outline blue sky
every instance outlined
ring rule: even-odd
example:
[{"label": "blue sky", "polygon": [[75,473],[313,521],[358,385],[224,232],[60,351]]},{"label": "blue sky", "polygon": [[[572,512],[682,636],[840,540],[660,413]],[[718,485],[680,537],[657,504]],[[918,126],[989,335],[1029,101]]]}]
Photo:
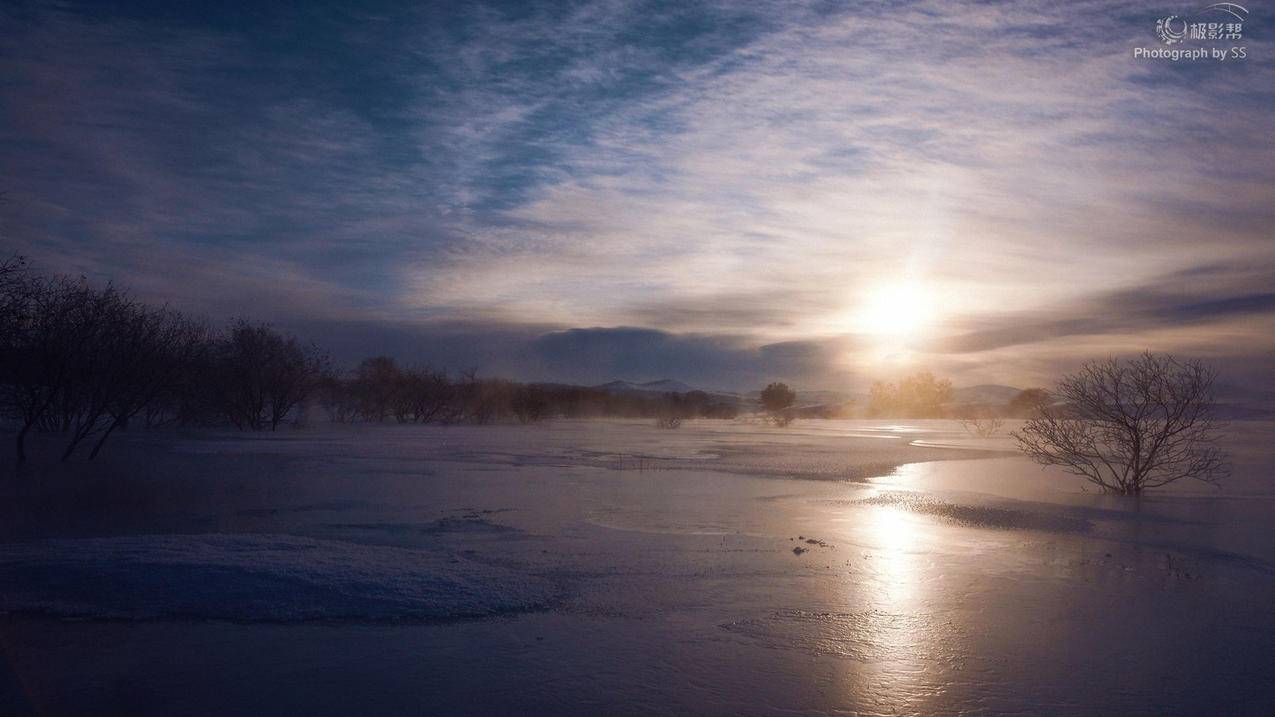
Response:
[{"label": "blue sky", "polygon": [[1125,3],[452,3],[8,3],[0,12],[0,192],[0,239],[41,267],[125,283],[140,295],[218,319],[244,313],[300,332],[347,358],[376,353],[527,378],[590,381],[671,377],[716,387],[745,387],[778,377],[806,386],[858,388],[873,379],[926,367],[962,382],[1038,383],[1086,358],[1151,348],[1210,358],[1239,382],[1262,383],[1275,367],[1275,157],[1271,141],[1275,80],[1264,29],[1270,8],[1252,5],[1242,41],[1191,45],[1248,48],[1243,61],[1175,62],[1132,58],[1134,46],[1159,47],[1155,19],[1197,10],[1143,0]]}]

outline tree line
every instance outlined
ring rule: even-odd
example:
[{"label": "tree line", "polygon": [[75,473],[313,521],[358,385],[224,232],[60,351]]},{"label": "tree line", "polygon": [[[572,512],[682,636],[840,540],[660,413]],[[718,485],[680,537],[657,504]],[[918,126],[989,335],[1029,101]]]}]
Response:
[{"label": "tree line", "polygon": [[1029,418],[1035,416],[1041,403],[1049,400],[1049,392],[1041,388],[1028,388],[1015,395],[1003,404],[955,404],[953,388],[950,380],[937,378],[930,371],[919,371],[896,382],[877,381],[872,385],[865,416],[876,418],[903,418],[926,419],[949,418],[961,420],[991,418]]},{"label": "tree line", "polygon": [[[267,325],[240,318],[222,326],[139,301],[117,286],[95,287],[84,279],[33,273],[19,256],[0,262],[0,415],[14,424],[17,461],[26,461],[26,440],[33,431],[62,436],[64,461],[82,449],[95,458],[113,433],[135,425],[223,425],[245,430],[275,430],[286,421],[300,421],[305,405],[320,405],[332,422],[489,423],[500,421],[537,422],[553,417],[617,416],[655,419],[661,427],[676,428],[684,418],[735,418],[739,405],[700,391],[661,394],[613,393],[600,388],[555,384],[523,384],[464,371],[455,376],[429,367],[403,366],[385,355],[364,359],[353,371],[338,372],[322,350]],[[951,383],[926,372],[871,387],[868,415],[916,418],[973,417],[966,427],[980,435],[996,433],[1001,415],[1017,415],[1028,419],[1014,435],[1023,451],[1037,461],[1081,475],[1104,490],[1132,495],[1187,477],[1216,484],[1230,472],[1225,455],[1215,444],[1226,426],[1215,418],[1212,386],[1217,373],[1200,362],[1147,353],[1135,359],[1094,361],[1060,380],[1054,390],[1027,389],[1001,407],[981,407],[953,417]],[[800,415],[794,390],[775,382],[760,393],[759,406],[775,425],[784,426]]]},{"label": "tree line", "polygon": [[64,438],[63,460],[84,449],[95,458],[111,435],[130,426],[221,425],[246,430],[274,430],[287,421],[300,421],[305,405],[317,404],[336,422],[465,423],[484,424],[499,421],[537,422],[552,417],[620,416],[655,418],[675,423],[687,417],[733,418],[737,409],[698,391],[659,395],[615,395],[598,389],[552,384],[522,384],[497,378],[479,378],[473,369],[454,375],[427,367],[401,367],[391,357],[369,357],[348,373],[336,370],[323,350],[262,323],[241,318],[221,327],[164,306],[149,306],[113,284],[98,288],[83,278],[48,276],[32,271],[20,256],[0,261],[0,415],[14,425],[17,462],[26,461],[28,436],[33,432],[59,435]]},{"label": "tree line", "polygon": [[0,263],[0,411],[16,425],[16,457],[20,463],[26,460],[26,439],[31,432],[59,434],[65,438],[62,456],[65,460],[87,445],[90,458],[95,457],[112,434],[139,422],[152,426],[176,423],[223,423],[245,429],[277,428],[316,389],[329,364],[320,350],[266,326],[240,318],[221,328],[164,306],[147,305],[112,284],[97,288],[82,278],[46,276],[30,271],[20,256]]},{"label": "tree line", "polygon": [[653,418],[670,428],[687,418],[735,418],[738,409],[701,391],[656,394],[614,393],[598,388],[552,383],[521,383],[499,378],[480,378],[474,369],[459,372],[456,376],[428,367],[400,366],[392,357],[380,356],[365,359],[352,371],[345,374],[330,372],[322,376],[316,402],[333,422],[461,423],[484,424],[513,420],[527,425],[551,418],[618,417]]}]

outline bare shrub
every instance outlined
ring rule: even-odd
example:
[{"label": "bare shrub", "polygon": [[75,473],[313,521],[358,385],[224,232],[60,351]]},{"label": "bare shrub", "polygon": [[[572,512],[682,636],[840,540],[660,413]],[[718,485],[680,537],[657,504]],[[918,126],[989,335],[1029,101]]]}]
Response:
[{"label": "bare shrub", "polygon": [[972,436],[983,438],[989,438],[999,432],[1003,425],[1003,420],[998,417],[988,415],[971,417],[960,419],[960,423],[965,431]]},{"label": "bare shrub", "polygon": [[664,429],[675,429],[679,428],[683,421],[682,417],[675,415],[666,415],[657,418],[655,425],[659,428]]},{"label": "bare shrub", "polygon": [[1130,360],[1111,359],[1087,363],[1078,373],[1062,378],[1053,393],[1060,403],[1039,406],[1039,413],[1014,434],[1020,448],[1039,464],[1058,466],[1099,486],[1105,492],[1134,495],[1187,477],[1214,485],[1230,474],[1225,455],[1215,444],[1225,425],[1213,417],[1212,385],[1217,373],[1198,361],[1179,361],[1171,356],[1147,353]]}]

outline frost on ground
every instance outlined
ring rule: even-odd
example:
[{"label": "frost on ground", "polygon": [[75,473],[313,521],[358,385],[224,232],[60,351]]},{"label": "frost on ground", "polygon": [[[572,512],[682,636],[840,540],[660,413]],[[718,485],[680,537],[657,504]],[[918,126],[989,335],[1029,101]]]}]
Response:
[{"label": "frost on ground", "polygon": [[1275,424],[1241,424],[1227,435],[1237,472],[1222,490],[1183,483],[1135,500],[1084,492],[1084,481],[1003,453],[1010,439],[966,440],[949,421],[886,426],[864,421],[807,421],[780,428],[694,420],[675,431],[622,420],[557,422],[548,426],[322,426],[267,435],[128,433],[94,464],[49,460],[21,482],[0,482],[0,695],[0,715],[13,714],[880,714],[1275,714],[1275,520]]},{"label": "frost on ground", "polygon": [[217,441],[205,437],[177,445],[177,450],[192,453],[230,452],[241,455],[285,453],[313,460],[344,461],[355,455],[361,469],[375,463],[379,473],[401,470],[404,460],[428,461],[434,464],[465,464],[490,468],[566,467],[599,468],[618,471],[707,470],[743,475],[809,479],[864,481],[909,463],[1012,455],[1009,443],[965,442],[964,451],[913,441],[924,436],[946,444],[964,435],[949,428],[919,432],[903,427],[868,430],[848,421],[809,421],[783,429],[728,421],[690,421],[675,431],[657,429],[647,421],[611,421],[564,421],[542,426],[449,426],[354,427],[292,436],[248,437],[233,434]]},{"label": "frost on ground", "polygon": [[483,616],[534,609],[543,605],[553,596],[551,586],[544,580],[438,553],[273,535],[168,535],[38,541],[0,546],[0,612],[37,613],[57,616],[126,619],[185,618],[248,621],[290,621],[314,619],[442,619]]}]

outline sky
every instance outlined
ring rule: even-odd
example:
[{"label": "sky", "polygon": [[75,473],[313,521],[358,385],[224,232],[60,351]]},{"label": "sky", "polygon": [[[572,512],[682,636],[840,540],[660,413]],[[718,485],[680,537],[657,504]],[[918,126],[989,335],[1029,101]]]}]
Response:
[{"label": "sky", "polygon": [[[218,321],[246,314],[326,346],[340,362],[383,352],[405,361],[525,379],[584,383],[671,378],[707,388],[751,389],[779,379],[807,388],[862,390],[871,382],[926,368],[958,384],[1042,385],[1089,359],[1154,350],[1207,359],[1233,384],[1275,389],[1275,66],[1268,37],[1275,7],[1249,2],[1240,40],[1161,42],[1157,19],[1236,20],[1173,0],[1122,2],[775,2],[401,3],[5,2],[0,11],[0,250],[22,252],[37,268],[121,283],[139,296]],[[1227,59],[1136,58],[1138,48],[1220,49]]]}]

